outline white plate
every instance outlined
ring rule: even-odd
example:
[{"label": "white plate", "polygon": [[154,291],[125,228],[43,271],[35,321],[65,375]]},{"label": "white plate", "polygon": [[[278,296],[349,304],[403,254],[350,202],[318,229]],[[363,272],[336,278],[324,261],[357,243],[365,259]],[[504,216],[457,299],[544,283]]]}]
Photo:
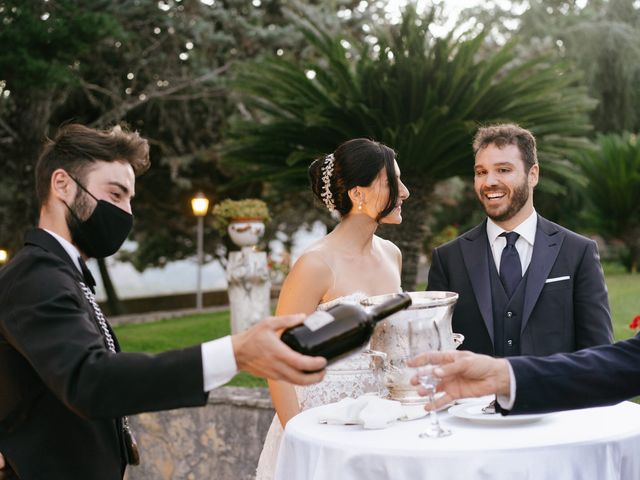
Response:
[{"label": "white plate", "polygon": [[482,424],[501,425],[508,425],[523,424],[535,422],[545,417],[545,414],[512,415],[504,416],[500,414],[485,414],[481,410],[489,404],[483,402],[472,404],[467,403],[453,406],[448,411],[449,414],[455,417]]}]

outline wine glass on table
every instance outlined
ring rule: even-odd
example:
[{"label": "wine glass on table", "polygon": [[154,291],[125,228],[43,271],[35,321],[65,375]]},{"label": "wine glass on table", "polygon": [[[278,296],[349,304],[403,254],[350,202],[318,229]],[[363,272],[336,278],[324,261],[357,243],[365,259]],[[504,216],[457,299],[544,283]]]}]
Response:
[{"label": "wine glass on table", "polygon": [[[412,357],[429,351],[439,351],[441,347],[440,334],[437,324],[433,319],[428,317],[422,318],[412,318],[409,323],[409,332],[410,352]],[[419,434],[419,438],[437,438],[451,435],[451,431],[440,424],[438,418],[437,412],[434,407],[435,401],[436,388],[439,381],[438,377],[434,373],[434,369],[439,365],[435,364],[427,364],[414,369],[420,385],[427,390],[431,409],[429,413],[429,425],[426,431]]]}]

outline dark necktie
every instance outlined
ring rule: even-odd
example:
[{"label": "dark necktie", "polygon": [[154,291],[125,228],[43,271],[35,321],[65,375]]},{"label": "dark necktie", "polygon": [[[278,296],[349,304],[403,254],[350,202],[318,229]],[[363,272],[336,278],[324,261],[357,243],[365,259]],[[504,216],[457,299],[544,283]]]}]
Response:
[{"label": "dark necktie", "polygon": [[82,258],[78,256],[78,259],[81,269],[84,280],[84,284],[91,289],[91,290],[95,295],[95,287],[96,283],[94,278],[91,272]]},{"label": "dark necktie", "polygon": [[517,287],[522,277],[522,272],[520,258],[517,250],[515,244],[520,235],[514,232],[504,232],[499,236],[504,236],[506,239],[506,245],[502,251],[500,265],[500,277],[508,297],[510,298]]}]

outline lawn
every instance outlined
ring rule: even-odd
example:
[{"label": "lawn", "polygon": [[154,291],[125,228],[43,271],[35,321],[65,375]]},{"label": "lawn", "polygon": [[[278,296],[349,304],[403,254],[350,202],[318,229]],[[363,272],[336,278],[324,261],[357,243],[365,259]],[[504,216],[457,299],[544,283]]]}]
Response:
[{"label": "lawn", "polygon": [[[121,325],[114,328],[124,351],[140,351],[155,353],[169,349],[186,347],[230,334],[229,311],[195,315],[144,324]],[[627,326],[635,316],[640,314],[640,274],[627,274],[619,266],[606,264],[605,271],[612,313],[615,339],[619,340],[627,338],[636,334]],[[267,386],[265,381],[245,373],[241,373],[232,379],[229,385],[238,386]]]},{"label": "lawn", "polygon": [[[124,351],[137,351],[155,353],[170,349],[187,347],[230,334],[230,319],[228,310],[221,312],[193,315],[150,323],[122,325],[113,327]],[[266,386],[266,381],[241,371],[227,384],[231,386],[243,386],[247,387]]]}]

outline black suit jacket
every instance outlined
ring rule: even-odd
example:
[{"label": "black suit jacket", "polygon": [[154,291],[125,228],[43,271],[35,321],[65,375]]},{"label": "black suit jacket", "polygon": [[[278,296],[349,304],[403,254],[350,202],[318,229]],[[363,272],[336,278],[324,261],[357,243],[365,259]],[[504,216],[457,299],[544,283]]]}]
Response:
[{"label": "black suit jacket", "polygon": [[152,355],[133,353],[109,353],[93,311],[79,287],[82,276],[58,241],[43,230],[37,229],[27,234],[25,246],[0,272],[0,449],[21,479],[71,479],[114,480],[122,477],[125,460],[119,422],[122,415],[205,404],[207,396],[203,390],[201,346]]},{"label": "black suit jacket", "polygon": [[[522,355],[547,355],[560,352],[569,352],[588,347],[612,342],[612,326],[604,277],[595,242],[549,221],[538,215],[536,235],[527,280],[521,324],[520,350]],[[434,250],[428,281],[428,290],[454,291],[460,295],[453,314],[453,330],[466,336],[462,348],[484,354],[494,355],[494,327],[489,270],[494,264],[489,252],[485,221],[468,232]],[[570,277],[564,280],[547,283],[547,279],[556,279]]]},{"label": "black suit jacket", "polygon": [[610,345],[599,346],[568,354],[558,354],[547,357],[512,357],[508,359],[512,366],[516,380],[516,395],[512,413],[539,413],[560,410],[592,407],[614,404],[640,394],[640,337],[636,337]]}]

